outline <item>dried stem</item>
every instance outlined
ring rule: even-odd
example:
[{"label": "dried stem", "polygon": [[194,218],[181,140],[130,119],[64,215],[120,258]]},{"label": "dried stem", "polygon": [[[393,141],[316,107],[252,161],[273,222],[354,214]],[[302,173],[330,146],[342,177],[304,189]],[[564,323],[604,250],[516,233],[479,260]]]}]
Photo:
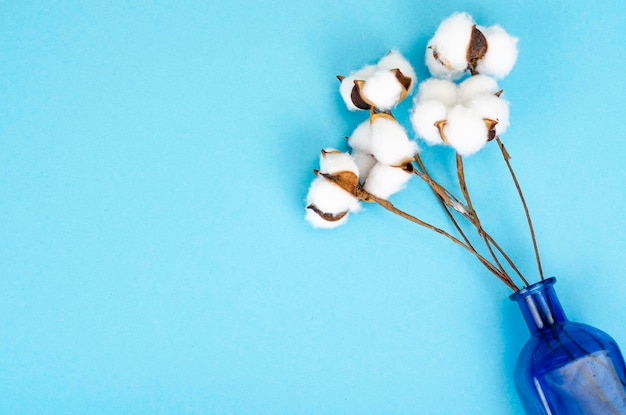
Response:
[{"label": "dried stem", "polygon": [[442,235],[446,237],[456,244],[464,248],[470,252],[491,272],[510,288],[514,291],[518,291],[518,288],[505,273],[503,273],[490,262],[476,251],[471,245],[466,244],[447,232],[401,210],[396,207],[390,202],[388,200],[379,198],[369,193],[362,189],[359,189],[358,196],[361,200],[368,202],[374,202],[389,211],[401,217],[426,228]]},{"label": "dried stem", "polygon": [[[471,208],[465,206],[453,195],[442,186],[432,179],[419,155],[417,153],[414,158],[419,168],[419,174],[417,168],[415,173],[430,186],[452,223],[466,243],[470,248],[475,249],[472,245],[467,237],[450,211],[449,206],[467,219],[477,230],[483,238],[502,273],[506,275],[506,273],[495,255],[491,246],[497,250],[526,285],[528,285],[526,280],[510,258],[493,238],[490,234],[486,232],[478,220],[478,218],[471,201],[464,176],[462,166],[461,169],[462,174],[459,180],[464,191],[464,195]],[[462,209],[457,208],[462,206]]]},{"label": "dried stem", "polygon": [[510,160],[510,156],[504,145],[498,136],[496,136],[496,140],[501,151],[517,190],[524,209],[528,224],[532,240],[533,246],[535,253],[538,269],[541,280],[544,280],[544,277],[539,253],[536,240],[534,229],[528,208],[520,186],[512,167]]},{"label": "dried stem", "polygon": [[471,201],[465,178],[464,168],[462,156],[457,153],[456,157],[457,165],[457,173],[461,190],[467,202],[469,210],[475,221],[473,223],[484,242],[497,265],[505,272],[493,249],[494,248],[502,255],[526,286],[528,282],[510,258],[488,233],[483,228]]}]

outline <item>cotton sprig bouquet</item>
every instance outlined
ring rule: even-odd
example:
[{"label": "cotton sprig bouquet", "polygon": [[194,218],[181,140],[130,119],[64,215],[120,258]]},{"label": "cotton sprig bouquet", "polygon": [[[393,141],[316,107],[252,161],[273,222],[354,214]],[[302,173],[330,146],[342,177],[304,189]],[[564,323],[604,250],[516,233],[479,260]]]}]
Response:
[{"label": "cotton sprig bouquet", "polygon": [[[367,111],[369,115],[348,137],[349,153],[330,148],[322,149],[319,168],[306,197],[306,219],[317,228],[334,228],[346,223],[350,214],[360,210],[362,202],[376,203],[395,214],[438,233],[469,251],[492,273],[514,291],[519,289],[510,273],[527,285],[527,281],[506,253],[482,226],[466,186],[463,158],[472,155],[491,142],[497,143],[520,197],[527,218],[541,280],[543,275],[532,224],[522,192],[509,160],[510,156],[500,138],[509,126],[509,104],[497,82],[512,70],[517,58],[517,40],[498,25],[487,27],[477,25],[467,13],[455,13],[441,23],[426,48],[425,63],[432,77],[418,84],[414,69],[398,50],[392,50],[374,64],[369,64],[345,76],[338,76],[340,83],[339,93],[350,111]],[[410,116],[413,133],[429,145],[448,145],[455,150],[458,183],[461,195],[455,195],[432,177],[420,157],[418,145],[391,113],[394,107],[417,89]],[[394,206],[388,199],[394,194],[404,189],[414,175],[428,184],[456,230],[456,236]],[[480,254],[459,223],[461,219],[472,225],[488,254]]]}]

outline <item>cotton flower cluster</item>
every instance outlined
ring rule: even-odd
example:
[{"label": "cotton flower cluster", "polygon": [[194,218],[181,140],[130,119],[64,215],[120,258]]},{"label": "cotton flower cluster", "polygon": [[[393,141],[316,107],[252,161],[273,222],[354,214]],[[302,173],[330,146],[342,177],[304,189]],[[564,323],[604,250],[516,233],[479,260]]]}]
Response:
[{"label": "cotton flower cluster", "polygon": [[507,130],[509,123],[509,103],[500,96],[501,92],[495,80],[485,75],[475,75],[458,84],[448,80],[431,78],[421,83],[414,101],[414,107],[411,114],[411,121],[416,134],[430,144],[437,144],[446,143],[455,149],[457,153],[463,156],[471,155],[479,150],[491,139]]},{"label": "cotton flower cluster", "polygon": [[314,227],[333,228],[347,222],[348,213],[359,210],[359,200],[373,196],[382,199],[386,199],[403,188],[412,176],[413,171],[411,162],[418,150],[417,144],[409,138],[403,126],[388,112],[412,91],[416,82],[415,71],[405,58],[396,50],[392,50],[374,65],[368,65],[352,73],[346,77],[340,77],[340,93],[349,110],[370,110],[369,118],[360,124],[348,138],[348,144],[351,148],[351,153],[342,153],[335,150],[326,150],[322,152],[318,176],[311,185],[307,197],[307,209],[306,218]]},{"label": "cotton flower cluster", "polygon": [[390,50],[377,64],[367,65],[345,77],[339,76],[341,82],[340,93],[348,108],[353,111],[358,110],[368,110],[372,108],[376,108],[381,111],[388,111],[413,91],[417,77],[411,65],[397,50]]},{"label": "cotton flower cluster", "polygon": [[[479,150],[491,139],[505,132],[509,125],[509,104],[501,95],[496,79],[503,78],[511,71],[517,58],[517,40],[498,25],[487,27],[477,26],[470,15],[466,13],[455,13],[441,23],[432,39],[429,41],[426,53],[426,64],[433,77],[423,82],[419,87],[411,114],[411,121],[415,134],[430,144],[446,143],[455,149],[457,153],[463,156],[471,155]],[[468,71],[473,75],[458,84],[454,83]]]},{"label": "cotton flower cluster", "polygon": [[497,25],[486,27],[476,25],[472,17],[466,13],[455,13],[441,23],[433,37],[428,43],[426,54],[426,64],[431,74],[435,77],[455,80],[461,78],[468,70],[473,73],[480,73],[500,79],[506,76],[512,70],[517,58],[517,38],[510,35],[501,27]]}]

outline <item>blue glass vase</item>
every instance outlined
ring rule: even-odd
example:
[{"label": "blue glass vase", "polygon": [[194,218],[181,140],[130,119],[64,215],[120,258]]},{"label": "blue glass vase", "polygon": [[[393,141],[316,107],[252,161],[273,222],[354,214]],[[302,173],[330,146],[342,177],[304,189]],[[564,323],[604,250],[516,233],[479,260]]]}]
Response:
[{"label": "blue glass vase", "polygon": [[510,299],[517,302],[531,333],[531,337],[521,352],[515,370],[515,383],[523,405],[527,414],[570,415],[603,415],[626,414],[626,369],[623,357],[616,342],[607,334],[591,326],[568,321],[559,302],[554,289],[555,278],[550,278],[525,288],[511,295]]}]

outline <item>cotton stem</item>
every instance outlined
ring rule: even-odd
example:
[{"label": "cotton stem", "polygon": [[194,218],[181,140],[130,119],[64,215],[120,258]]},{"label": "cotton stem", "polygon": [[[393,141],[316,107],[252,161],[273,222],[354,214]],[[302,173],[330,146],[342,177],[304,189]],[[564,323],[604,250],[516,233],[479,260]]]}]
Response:
[{"label": "cotton stem", "polygon": [[520,186],[512,167],[510,160],[510,156],[504,145],[498,136],[496,136],[496,140],[501,151],[515,185],[522,204],[524,209],[528,224],[535,253],[538,270],[541,280],[544,280],[544,277],[539,253],[536,240],[534,229],[528,208]]}]

